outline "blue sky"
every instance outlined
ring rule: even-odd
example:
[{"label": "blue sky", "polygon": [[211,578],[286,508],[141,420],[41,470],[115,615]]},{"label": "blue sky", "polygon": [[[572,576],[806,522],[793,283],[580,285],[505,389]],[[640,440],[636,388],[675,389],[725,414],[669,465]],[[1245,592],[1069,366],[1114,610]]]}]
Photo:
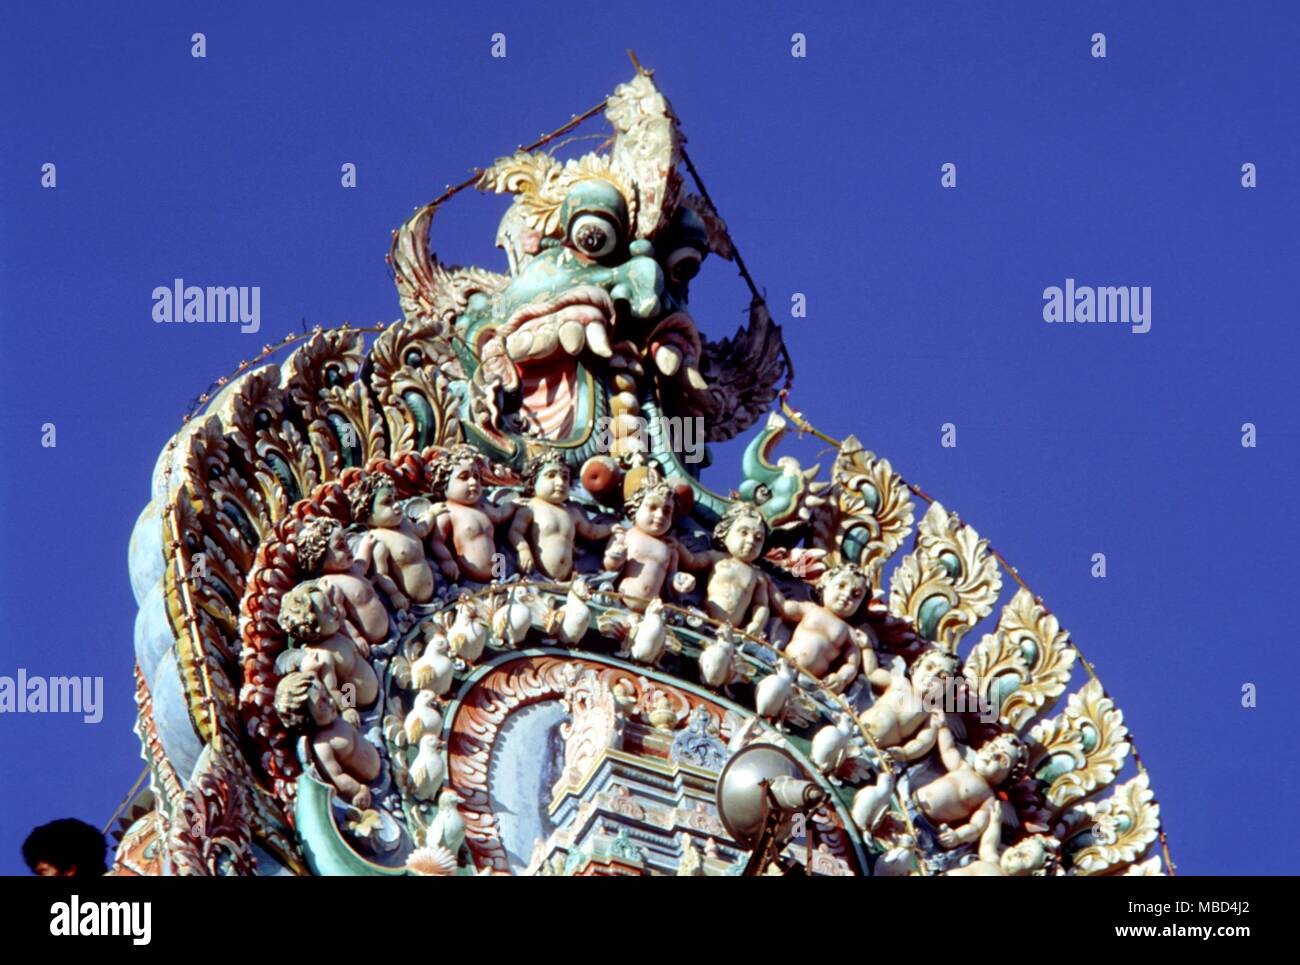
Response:
[{"label": "blue sky", "polygon": [[[1297,871],[1297,844],[1278,824],[1294,813],[1298,787],[1285,614],[1296,595],[1288,564],[1300,535],[1292,492],[1300,463],[1295,381],[1300,8],[1290,3],[804,5],[661,3],[638,6],[549,3],[512,12],[480,6],[316,4],[298,13],[274,4],[9,5],[0,14],[0,317],[7,367],[0,385],[0,422],[6,443],[0,503],[10,549],[0,564],[0,673],[104,675],[107,707],[99,725],[53,715],[0,717],[0,872],[22,871],[18,845],[32,824],[69,814],[102,824],[140,771],[131,680],[133,607],[125,551],[156,455],[196,393],[267,343],[307,324],[394,320],[400,311],[383,261],[391,229],[450,182],[585,109],[630,75],[629,46],[655,74],[683,121],[692,155],[779,321],[793,291],[807,294],[808,318],[784,320],[797,371],[794,401],[826,433],[855,435],[993,540],[1074,635],[1127,715],[1162,805],[1175,859],[1190,873]],[[263,331],[153,324],[150,293],[178,276],[195,285],[261,285]],[[1069,278],[1081,284],[1151,286],[1152,330],[1045,324],[1042,291]],[[500,203],[467,196],[438,216],[433,245],[451,260],[503,266],[491,244]],[[716,338],[741,323],[746,294],[730,267],[708,262],[691,301],[702,328]],[[730,486],[739,453],[722,451],[707,482]],[[357,189],[339,187],[342,163],[357,164]],[[57,163],[58,188],[40,188],[43,163]],[[207,58],[190,57],[192,32],[207,34]],[[507,35],[507,58],[489,57],[492,33]],[[957,188],[939,187],[943,163],[957,164]],[[1094,552],[1107,554],[1107,579],[1089,576]],[[940,426],[957,424],[958,447],[940,447]],[[807,58],[790,57],[792,33],[807,34]],[[1258,188],[1241,187],[1242,163],[1257,165]],[[40,447],[44,422],[57,424],[57,448]],[[1243,683],[1258,685],[1258,707],[1241,707]],[[1241,447],[1242,423],[1257,425],[1258,447]],[[1096,31],[1108,38],[1104,61],[1088,54]]]}]

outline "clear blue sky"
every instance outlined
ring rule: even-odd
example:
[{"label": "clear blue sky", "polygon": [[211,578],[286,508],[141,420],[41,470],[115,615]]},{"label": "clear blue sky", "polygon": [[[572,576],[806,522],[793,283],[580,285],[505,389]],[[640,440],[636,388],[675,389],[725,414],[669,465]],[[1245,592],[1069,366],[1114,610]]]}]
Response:
[{"label": "clear blue sky", "polygon": [[[785,327],[798,372],[794,401],[829,434],[853,433],[994,540],[1076,637],[1127,714],[1161,800],[1175,857],[1186,872],[1296,871],[1297,748],[1289,687],[1300,432],[1295,394],[1300,7],[1294,3],[872,4],[650,3],[636,6],[549,3],[510,13],[486,4],[313,4],[296,13],[279,4],[6,5],[0,15],[0,312],[6,368],[0,383],[0,506],[9,548],[0,565],[0,671],[105,676],[105,720],[7,715],[0,720],[0,871],[21,871],[18,844],[33,823],[71,814],[102,823],[140,771],[131,683],[133,606],[125,550],[157,454],[192,397],[263,344],[307,323],[371,322],[400,314],[383,260],[391,229],[449,182],[589,107],[631,73],[626,47],[653,69],[685,125],[692,153],[753,272],[779,312],[796,290],[807,294],[809,316]],[[178,276],[195,285],[261,285],[263,332],[153,324],[150,293]],[[1152,330],[1044,324],[1041,291],[1070,277],[1083,284],[1151,286]],[[498,204],[466,196],[434,224],[435,247],[455,259],[502,265],[491,245]],[[692,305],[706,333],[726,335],[742,320],[745,293],[727,266],[709,262]],[[737,455],[723,452],[711,482],[727,487]],[[358,164],[358,188],[340,188],[340,164]],[[489,58],[490,34],[507,34],[507,59]],[[1090,578],[1092,553],[1107,553],[1109,578]],[[940,189],[942,163],[958,165],[958,188]],[[190,58],[192,32],[207,34],[208,58]],[[57,163],[58,188],[40,188],[42,163]],[[939,446],[942,423],[958,425],[957,449]],[[1242,422],[1258,425],[1258,448],[1240,446]],[[1258,188],[1240,187],[1242,163],[1258,165]],[[1107,59],[1088,56],[1095,31],[1107,34]],[[57,424],[57,449],[40,448],[43,422]],[[807,34],[807,59],[789,56],[793,32]],[[1258,684],[1258,707],[1242,709],[1240,689]]]}]

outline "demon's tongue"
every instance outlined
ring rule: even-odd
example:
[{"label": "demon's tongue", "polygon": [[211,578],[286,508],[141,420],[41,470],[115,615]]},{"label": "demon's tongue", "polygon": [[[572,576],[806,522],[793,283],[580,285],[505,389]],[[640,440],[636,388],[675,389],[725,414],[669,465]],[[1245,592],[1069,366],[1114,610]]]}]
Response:
[{"label": "demon's tongue", "polygon": [[572,433],[575,420],[575,408],[576,366],[571,359],[556,357],[549,364],[535,365],[526,364],[520,367],[522,398],[522,407],[539,432],[548,439],[561,439]]}]

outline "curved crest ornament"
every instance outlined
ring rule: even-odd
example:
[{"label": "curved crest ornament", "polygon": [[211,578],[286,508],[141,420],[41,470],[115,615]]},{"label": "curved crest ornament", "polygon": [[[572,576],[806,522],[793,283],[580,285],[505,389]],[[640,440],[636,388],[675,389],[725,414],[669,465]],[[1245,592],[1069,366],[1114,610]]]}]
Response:
[{"label": "curved crest ornament", "polygon": [[[776,744],[823,795],[794,839],[763,855],[769,874],[928,874],[993,866],[981,856],[1013,853],[1037,874],[1157,874],[1170,864],[1145,770],[1097,801],[1119,778],[1132,745],[1118,708],[1093,679],[1048,718],[1081,658],[1053,615],[1023,584],[963,663],[958,645],[998,604],[1002,562],[986,540],[851,436],[840,442],[820,434],[786,403],[793,372],[782,337],[702,183],[686,191],[687,160],[679,122],[648,73],[640,72],[603,104],[613,135],[597,152],[574,158],[539,150],[597,110],[488,167],[461,187],[515,195],[496,232],[509,272],[441,265],[429,244],[433,216],[460,188],[417,210],[395,233],[389,255],[404,319],[396,325],[303,332],[242,366],[164,448],[135,540],[157,550],[132,557],[133,577],[147,588],[136,636],[138,731],[151,774],[149,807],[124,840],[119,867],[180,874],[309,873],[383,876],[737,874],[751,858],[718,815],[718,780],[731,756],[756,743]],[[732,260],[751,287],[748,325],[720,342],[705,337],[690,310],[690,284],[710,254]],[[704,447],[756,426],[739,480],[712,490],[702,482]],[[791,423],[837,447],[829,478],[776,450]],[[954,817],[937,833],[919,819],[937,810]],[[914,495],[931,503],[917,526]]]}]

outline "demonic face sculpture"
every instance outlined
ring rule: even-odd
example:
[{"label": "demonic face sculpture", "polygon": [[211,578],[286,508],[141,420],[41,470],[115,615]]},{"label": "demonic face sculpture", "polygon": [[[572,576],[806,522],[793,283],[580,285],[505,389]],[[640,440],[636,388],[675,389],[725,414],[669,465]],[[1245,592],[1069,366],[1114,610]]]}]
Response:
[{"label": "demonic face sculpture", "polygon": [[[656,415],[702,420],[708,441],[726,440],[756,422],[775,397],[775,384],[787,370],[780,334],[765,312],[751,309],[750,328],[718,344],[703,340],[688,310],[689,285],[709,252],[733,257],[725,226],[704,199],[683,193],[681,137],[674,114],[647,74],[638,76],[608,99],[606,115],[615,129],[607,151],[562,161],[548,153],[520,153],[500,159],[481,174],[478,188],[516,196],[501,221],[496,240],[508,257],[509,275],[437,265],[428,248],[429,209],[418,213],[397,233],[394,266],[408,319],[423,312],[453,347],[460,375],[449,391],[463,435],[493,461],[521,469],[528,442],[546,441],[576,470],[595,455],[629,458],[633,440],[611,442],[606,427]],[[661,437],[650,452],[669,474],[692,475]],[[727,503],[716,496],[718,516]]]}]

